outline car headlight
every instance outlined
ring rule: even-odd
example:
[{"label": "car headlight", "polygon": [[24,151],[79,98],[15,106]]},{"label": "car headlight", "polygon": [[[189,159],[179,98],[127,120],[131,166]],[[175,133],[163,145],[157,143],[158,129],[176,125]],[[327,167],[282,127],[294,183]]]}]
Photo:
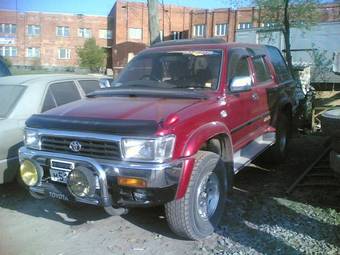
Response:
[{"label": "car headlight", "polygon": [[40,150],[41,148],[40,138],[38,132],[33,129],[26,128],[25,130],[24,137],[24,142],[26,147],[34,149]]},{"label": "car headlight", "polygon": [[122,151],[123,159],[127,161],[144,161],[159,162],[163,162],[167,160],[172,158],[173,151],[175,142],[175,135],[169,135],[152,139],[124,138],[122,140]]}]

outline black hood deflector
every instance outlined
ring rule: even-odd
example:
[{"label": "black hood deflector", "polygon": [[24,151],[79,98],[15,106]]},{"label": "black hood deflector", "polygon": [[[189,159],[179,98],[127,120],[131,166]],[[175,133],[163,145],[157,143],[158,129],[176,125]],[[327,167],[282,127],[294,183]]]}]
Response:
[{"label": "black hood deflector", "polygon": [[71,131],[88,132],[102,133],[116,135],[132,135],[141,136],[154,135],[158,128],[158,122],[151,120],[113,120],[93,118],[78,117],[68,116],[58,116],[39,114],[35,114],[30,117],[26,122],[26,126],[30,128],[46,129]]}]

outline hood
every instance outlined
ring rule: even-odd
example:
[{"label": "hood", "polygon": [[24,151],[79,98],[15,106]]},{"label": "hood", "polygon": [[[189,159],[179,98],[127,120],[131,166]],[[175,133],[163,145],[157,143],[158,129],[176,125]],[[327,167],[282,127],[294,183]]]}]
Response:
[{"label": "hood", "polygon": [[169,114],[178,112],[200,101],[199,99],[171,99],[163,98],[141,97],[98,97],[100,98],[85,99],[78,101],[47,111],[45,114],[49,115],[70,117],[93,118],[111,120],[150,120],[158,122],[167,118]]}]

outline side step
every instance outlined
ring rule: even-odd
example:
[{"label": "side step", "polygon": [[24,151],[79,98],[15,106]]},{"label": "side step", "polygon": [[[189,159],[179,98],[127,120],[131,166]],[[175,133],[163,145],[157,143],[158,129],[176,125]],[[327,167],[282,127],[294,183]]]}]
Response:
[{"label": "side step", "polygon": [[240,150],[234,153],[234,172],[235,174],[239,172],[242,168],[246,166],[253,160],[262,152],[270,146],[275,143],[275,132],[271,132],[260,136]]}]

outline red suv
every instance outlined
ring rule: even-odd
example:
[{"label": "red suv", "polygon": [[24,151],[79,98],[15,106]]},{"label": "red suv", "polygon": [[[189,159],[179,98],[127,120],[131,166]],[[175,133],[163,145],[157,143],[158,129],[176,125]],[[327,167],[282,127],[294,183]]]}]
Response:
[{"label": "red suv", "polygon": [[201,239],[211,234],[222,216],[226,199],[233,185],[233,176],[269,147],[271,159],[283,160],[286,152],[287,140],[297,104],[294,94],[295,84],[278,49],[274,47],[248,44],[229,44],[213,39],[173,41],[157,44],[143,51],[130,62],[115,81],[112,87],[88,94],[88,98],[59,107],[42,114],[32,116],[26,123],[25,146],[20,149],[21,177],[32,195],[37,198],[52,197],[72,203],[77,202],[102,206],[111,216],[127,213],[129,207],[164,205],[167,219],[172,230],[180,236],[190,239]]}]

